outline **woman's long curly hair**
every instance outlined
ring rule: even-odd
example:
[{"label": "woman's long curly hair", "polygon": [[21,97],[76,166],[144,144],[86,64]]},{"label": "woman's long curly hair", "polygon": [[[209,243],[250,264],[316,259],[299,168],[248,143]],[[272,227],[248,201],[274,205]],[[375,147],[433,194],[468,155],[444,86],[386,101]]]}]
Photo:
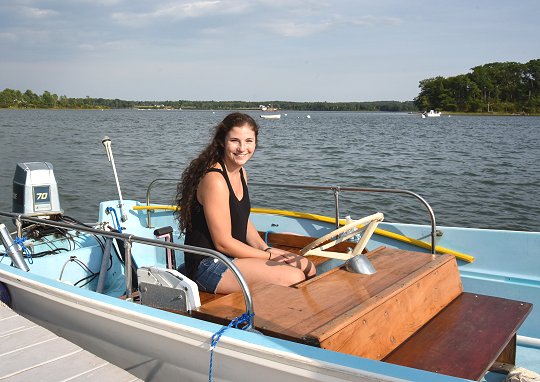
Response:
[{"label": "woman's long curly hair", "polygon": [[208,145],[189,165],[182,174],[181,179],[177,187],[177,191],[175,200],[177,208],[175,216],[179,222],[180,230],[184,232],[191,229],[191,217],[192,209],[196,199],[197,189],[200,181],[209,169],[224,158],[225,139],[230,130],[235,127],[239,127],[248,124],[254,132],[257,140],[259,127],[252,117],[243,113],[236,112],[228,115],[215,128],[214,136],[212,140]]}]

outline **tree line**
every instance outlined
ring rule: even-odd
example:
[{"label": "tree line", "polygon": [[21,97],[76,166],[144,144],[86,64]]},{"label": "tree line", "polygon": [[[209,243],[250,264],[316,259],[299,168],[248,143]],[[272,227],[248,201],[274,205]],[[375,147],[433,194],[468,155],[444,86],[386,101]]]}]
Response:
[{"label": "tree line", "polygon": [[21,91],[6,88],[0,94],[0,108],[56,108],[61,109],[65,108],[76,109],[120,109],[131,108],[154,109],[190,109],[213,110],[252,110],[259,109],[261,105],[269,106],[285,110],[320,111],[387,111],[392,112],[417,110],[412,101],[341,102],[308,102],[268,101],[247,102],[243,101],[197,101],[189,100],[167,101],[131,101],[116,99],[93,98],[89,97],[83,98],[70,98],[44,91],[42,95],[35,94],[32,90],[26,90],[23,94]]},{"label": "tree line", "polygon": [[435,109],[453,112],[474,112],[520,114],[540,114],[540,59],[535,59],[523,64],[515,62],[497,62],[473,67],[469,73],[448,77],[439,76],[422,80],[419,85],[421,90],[418,96],[414,99],[414,103],[419,110],[426,110]]},{"label": "tree line", "polygon": [[85,109],[126,108],[228,110],[258,110],[262,104],[284,110],[319,111],[372,111],[405,112],[422,111],[431,109],[452,112],[474,112],[520,114],[540,114],[540,59],[535,59],[523,64],[515,62],[496,62],[474,67],[469,73],[448,77],[439,76],[419,81],[420,92],[413,101],[333,102],[295,102],[274,100],[250,102],[242,101],[198,101],[188,100],[166,101],[134,101],[86,97],[82,98],[70,98],[64,95],[60,96],[46,91],[39,95],[30,90],[23,92],[7,88],[0,93],[0,108],[58,108]]},{"label": "tree line", "polygon": [[126,108],[133,107],[133,102],[116,99],[90,98],[91,97],[81,98],[69,98],[65,95],[59,96],[48,91],[44,91],[42,95],[35,94],[32,90],[27,90],[23,93],[20,91],[7,88],[0,92],[0,108],[25,108],[29,109],[36,108],[68,108],[77,109]]}]

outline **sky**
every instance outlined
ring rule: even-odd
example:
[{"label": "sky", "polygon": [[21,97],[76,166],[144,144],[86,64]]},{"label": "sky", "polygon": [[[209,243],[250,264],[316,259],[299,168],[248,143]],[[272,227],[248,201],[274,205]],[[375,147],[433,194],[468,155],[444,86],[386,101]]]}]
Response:
[{"label": "sky", "polygon": [[156,100],[325,101],[330,102],[394,100],[403,101],[412,100],[419,92],[419,81],[436,76],[448,77],[469,72],[471,68],[488,63],[513,61],[523,63],[540,58],[540,1],[536,0],[375,0],[202,0],[41,0],[1,0],[0,5],[0,89],[31,90],[38,94],[48,91],[60,96],[139,100]]}]

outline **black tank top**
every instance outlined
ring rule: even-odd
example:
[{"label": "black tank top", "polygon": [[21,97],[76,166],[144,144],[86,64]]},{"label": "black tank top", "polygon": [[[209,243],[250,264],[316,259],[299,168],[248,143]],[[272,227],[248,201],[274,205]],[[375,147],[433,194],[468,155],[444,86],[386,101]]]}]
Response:
[{"label": "black tank top", "polygon": [[[229,205],[231,220],[231,233],[232,237],[242,242],[247,244],[247,227],[250,211],[250,202],[248,190],[244,177],[242,169],[240,169],[240,173],[243,190],[243,196],[242,200],[238,200],[234,192],[226,171],[212,167],[208,172],[218,172],[222,174],[227,184],[229,191]],[[210,235],[204,212],[204,208],[196,199],[192,208],[191,219],[191,229],[186,232],[185,241],[186,245],[196,246],[216,250]],[[199,263],[206,257],[185,252],[185,261],[187,276],[194,279]],[[220,162],[222,169],[225,169],[224,163]]]}]

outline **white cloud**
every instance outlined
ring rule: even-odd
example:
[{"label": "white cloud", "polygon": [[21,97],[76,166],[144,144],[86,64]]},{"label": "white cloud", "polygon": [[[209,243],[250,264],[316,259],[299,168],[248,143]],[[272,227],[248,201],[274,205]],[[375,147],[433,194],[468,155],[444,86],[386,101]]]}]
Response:
[{"label": "white cloud", "polygon": [[132,26],[143,26],[151,23],[157,20],[174,20],[193,19],[222,14],[238,14],[243,12],[250,7],[249,3],[237,2],[232,3],[220,0],[206,0],[204,1],[198,1],[183,3],[174,2],[164,4],[151,11],[145,12],[117,12],[112,15],[113,20],[123,25]]},{"label": "white cloud", "polygon": [[3,42],[13,42],[17,41],[17,37],[15,33],[9,32],[0,32],[0,41]]},{"label": "white cloud", "polygon": [[37,19],[47,18],[58,15],[58,12],[54,11],[55,10],[46,9],[31,7],[22,7],[21,9],[21,13],[25,16],[31,18],[39,18]]},{"label": "white cloud", "polygon": [[92,4],[99,4],[107,6],[112,6],[126,1],[124,0],[71,0],[72,4],[74,2]]},{"label": "white cloud", "polygon": [[352,17],[337,15],[334,21],[340,24],[345,24],[357,26],[368,26],[370,27],[382,25],[397,25],[401,24],[401,19],[394,17],[377,17],[370,15],[358,17]]},{"label": "white cloud", "polygon": [[332,27],[332,23],[327,22],[313,23],[297,23],[293,21],[279,21],[266,24],[264,27],[269,30],[279,35],[287,37],[308,37],[325,31]]},{"label": "white cloud", "polygon": [[354,27],[372,27],[382,25],[397,25],[401,22],[398,18],[366,16],[356,17],[343,16],[344,15],[333,15],[327,20],[323,20],[311,22],[300,22],[292,20],[273,21],[264,25],[264,28],[282,36],[289,37],[307,37],[325,32],[341,27],[353,26]]}]

